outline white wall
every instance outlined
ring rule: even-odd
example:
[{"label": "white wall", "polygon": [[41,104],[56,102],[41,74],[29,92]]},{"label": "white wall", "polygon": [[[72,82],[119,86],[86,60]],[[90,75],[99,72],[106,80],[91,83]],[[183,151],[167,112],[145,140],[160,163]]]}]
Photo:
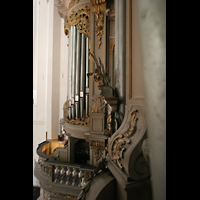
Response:
[{"label": "white wall", "polygon": [[67,97],[67,83],[68,75],[67,77],[68,65],[68,39],[64,32],[64,20],[59,16],[57,8],[54,5],[54,1],[33,0],[33,60],[34,90],[36,90],[36,100],[37,104],[33,106],[33,155],[37,162],[38,157],[36,153],[36,149],[39,143],[45,140],[46,136],[46,130],[48,133],[48,139],[57,138],[57,134],[59,133],[59,119],[62,118],[62,107]]}]

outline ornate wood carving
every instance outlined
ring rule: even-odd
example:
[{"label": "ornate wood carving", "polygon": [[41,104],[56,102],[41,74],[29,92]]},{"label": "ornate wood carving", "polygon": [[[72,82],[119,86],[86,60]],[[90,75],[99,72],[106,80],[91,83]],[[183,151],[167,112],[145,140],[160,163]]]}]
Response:
[{"label": "ornate wood carving", "polygon": [[90,6],[86,6],[88,5],[85,6],[72,11],[70,14],[69,19],[65,18],[65,21],[68,20],[69,25],[76,26],[76,27],[79,31],[80,33],[84,33],[85,35],[85,37],[89,37],[90,39]]},{"label": "ornate wood carving", "polygon": [[57,192],[51,192],[50,190],[50,194],[53,196],[62,198],[72,200],[77,200],[77,197],[69,194],[65,194]]},{"label": "ornate wood carving", "polygon": [[96,83],[97,82],[98,84],[99,90],[101,86],[109,86],[110,82],[110,78],[107,77],[105,72],[104,71],[104,66],[102,62],[101,61],[100,56],[99,59],[99,63],[98,61],[95,54],[90,52],[89,53],[89,54],[91,57],[93,61],[96,65],[95,71],[87,74],[88,77],[92,75]]},{"label": "ornate wood carving", "polygon": [[101,41],[102,39],[104,23],[104,13],[106,10],[106,0],[91,0],[90,2],[93,7],[93,14],[95,14],[97,19],[95,22],[96,22],[96,34],[99,40],[98,47],[100,48],[102,41]]},{"label": "ornate wood carving", "polygon": [[95,153],[96,157],[95,155],[96,161],[97,161],[101,158],[102,154],[105,149],[105,142],[97,141],[93,141],[87,138],[86,141],[87,142],[89,142],[89,147],[90,145],[92,150],[93,149]]},{"label": "ornate wood carving", "polygon": [[70,0],[69,4],[69,8],[67,9],[69,9],[75,5],[80,1],[78,0]]},{"label": "ornate wood carving", "polygon": [[121,158],[123,158],[125,150],[126,150],[125,145],[126,144],[130,144],[131,140],[130,137],[135,133],[136,129],[136,124],[138,119],[136,117],[136,112],[139,112],[136,110],[134,111],[133,111],[131,115],[131,119],[129,127],[127,131],[119,134],[115,136],[115,137],[112,141],[110,145],[110,151],[109,149],[110,154],[110,158],[119,166],[121,170],[123,170],[123,166],[121,162],[120,163]]},{"label": "ornate wood carving", "polygon": [[69,23],[68,18],[67,16],[64,20],[64,32],[66,36],[69,35]]},{"label": "ornate wood carving", "polygon": [[97,97],[95,101],[93,99],[92,102],[92,113],[103,113],[103,109],[105,106],[105,102],[102,98],[98,97]]},{"label": "ornate wood carving", "polygon": [[72,124],[73,125],[77,125],[86,127],[90,126],[90,117],[85,117],[87,118],[83,118],[80,120],[79,118],[73,119],[70,120],[66,118],[66,122]]}]

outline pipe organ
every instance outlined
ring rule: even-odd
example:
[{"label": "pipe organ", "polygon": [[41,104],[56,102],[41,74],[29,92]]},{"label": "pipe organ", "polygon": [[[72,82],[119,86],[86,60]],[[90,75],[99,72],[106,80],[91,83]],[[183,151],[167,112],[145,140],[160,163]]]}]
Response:
[{"label": "pipe organ", "polygon": [[[39,171],[36,170],[36,175],[41,181],[44,188],[44,193],[54,198],[86,200],[101,199],[103,195],[106,199],[113,200],[120,193],[119,197],[125,197],[122,199],[140,199],[149,200],[150,188],[148,156],[143,150],[144,145],[147,138],[147,128],[142,80],[142,67],[137,59],[140,58],[140,53],[132,43],[133,40],[136,44],[139,40],[136,25],[137,17],[135,13],[131,13],[133,9],[137,9],[132,4],[132,0],[128,1],[116,0],[74,0],[66,1],[59,1],[56,6],[60,15],[64,20],[64,33],[69,36],[68,79],[68,90],[67,99],[63,106],[63,117],[60,121],[60,133],[66,136],[66,141],[63,141],[62,146],[55,146],[53,140],[48,140],[40,144],[37,149],[39,157]],[[110,170],[113,176],[108,175],[104,170]],[[132,24],[136,30],[132,31]],[[92,182],[94,178],[97,182]],[[65,189],[60,190],[60,186]],[[104,193],[109,190],[109,194]],[[130,10],[125,10],[130,7]]]}]

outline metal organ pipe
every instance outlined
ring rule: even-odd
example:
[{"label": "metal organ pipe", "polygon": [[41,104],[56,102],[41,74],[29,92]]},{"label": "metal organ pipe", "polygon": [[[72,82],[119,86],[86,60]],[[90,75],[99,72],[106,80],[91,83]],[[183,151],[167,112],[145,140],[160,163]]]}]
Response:
[{"label": "metal organ pipe", "polygon": [[79,30],[77,30],[77,39],[76,54],[76,69],[75,84],[75,117],[78,118],[79,116],[79,101],[80,85],[80,49],[81,39]]},{"label": "metal organ pipe", "polygon": [[72,103],[71,108],[72,116],[73,120],[75,118],[75,114],[74,110],[75,112],[74,105],[74,100],[75,94],[74,96],[75,88],[75,77],[76,79],[75,74],[76,76],[75,72],[76,68],[75,69],[76,64],[75,66],[76,62],[75,64],[76,60],[75,61],[76,52],[76,27],[74,26],[72,26],[73,31],[72,32],[73,35],[72,40],[72,76],[71,87],[72,85],[71,90],[71,97]]},{"label": "metal organ pipe", "polygon": [[[71,100],[71,72],[72,56],[72,28],[70,25],[69,30],[69,53],[68,68],[68,99]],[[69,108],[68,112],[69,116],[69,121],[71,118],[71,107],[69,104]]]},{"label": "metal organ pipe", "polygon": [[85,70],[86,70],[85,75],[85,82],[86,80],[85,85],[86,89],[85,91],[86,95],[85,93],[86,97],[85,95],[86,99],[85,101],[86,111],[86,117],[88,117],[89,113],[89,76],[88,78],[87,74],[89,71],[89,39],[87,36],[86,41],[86,46],[85,44],[86,48],[86,63],[85,61],[86,65]]},{"label": "metal organ pipe", "polygon": [[80,81],[80,118],[83,118],[84,100],[84,96],[85,84],[85,38],[84,33],[81,33],[81,66]]},{"label": "metal organ pipe", "polygon": [[[83,115],[84,107],[86,110],[86,116],[87,118],[89,115],[89,77],[88,79],[87,74],[89,71],[89,39],[87,36],[85,39],[85,34],[81,33],[77,30],[76,26],[70,26],[69,33],[69,39],[70,37],[69,46],[69,65],[68,72],[69,76],[68,81],[68,98],[70,101],[68,113],[69,113],[69,120],[77,118],[84,118],[85,116]],[[79,114],[79,110],[80,112],[80,117]]]}]

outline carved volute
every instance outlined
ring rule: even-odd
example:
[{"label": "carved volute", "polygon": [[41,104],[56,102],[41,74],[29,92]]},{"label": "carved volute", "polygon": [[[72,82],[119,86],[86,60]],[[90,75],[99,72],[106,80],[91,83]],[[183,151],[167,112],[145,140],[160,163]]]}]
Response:
[{"label": "carved volute", "polygon": [[146,136],[147,124],[146,126],[145,110],[143,106],[135,106],[126,106],[126,110],[125,117],[123,123],[120,127],[112,136],[108,141],[108,148],[109,156],[116,165],[119,168],[132,178],[134,180],[140,180],[149,177],[149,168],[148,164],[145,160],[142,151],[142,144]]}]

